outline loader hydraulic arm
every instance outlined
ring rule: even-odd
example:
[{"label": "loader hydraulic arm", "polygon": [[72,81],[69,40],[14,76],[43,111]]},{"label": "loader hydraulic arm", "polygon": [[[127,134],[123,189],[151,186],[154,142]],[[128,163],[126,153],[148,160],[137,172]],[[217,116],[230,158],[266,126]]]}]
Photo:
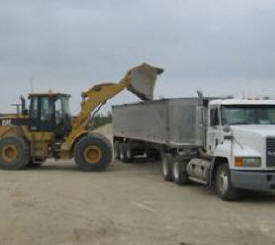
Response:
[{"label": "loader hydraulic arm", "polygon": [[72,130],[67,138],[66,137],[65,143],[68,145],[72,145],[74,141],[82,132],[87,131],[87,128],[91,114],[95,109],[103,104],[108,100],[125,89],[129,84],[129,78],[126,76],[120,83],[116,84],[103,84],[97,85],[88,91],[82,94],[83,101],[81,105],[81,111],[75,120],[73,125]]},{"label": "loader hydraulic arm", "polygon": [[153,98],[153,93],[157,76],[163,72],[163,69],[158,68],[148,65],[144,63],[140,66],[135,67],[128,71],[126,75],[120,82],[115,84],[111,83],[101,84],[95,86],[87,92],[82,93],[83,101],[81,105],[81,110],[79,114],[75,120],[73,124],[72,130],[68,136],[65,140],[65,145],[70,148],[78,137],[88,132],[88,125],[90,118],[90,116],[93,112],[107,101],[122,91],[126,88],[140,98],[144,100],[149,100]]}]

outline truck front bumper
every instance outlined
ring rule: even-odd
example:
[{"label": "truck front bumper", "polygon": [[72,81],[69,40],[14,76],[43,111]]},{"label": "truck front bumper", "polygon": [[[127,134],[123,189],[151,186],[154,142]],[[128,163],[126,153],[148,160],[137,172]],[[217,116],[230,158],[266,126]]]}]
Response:
[{"label": "truck front bumper", "polygon": [[271,172],[251,171],[243,171],[231,170],[231,182],[233,187],[237,188],[253,190],[266,191],[271,190],[275,190],[275,171]]}]

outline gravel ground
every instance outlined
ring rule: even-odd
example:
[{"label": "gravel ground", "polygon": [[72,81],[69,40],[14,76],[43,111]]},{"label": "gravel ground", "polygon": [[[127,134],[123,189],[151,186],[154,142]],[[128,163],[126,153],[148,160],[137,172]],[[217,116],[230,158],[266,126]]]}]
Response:
[{"label": "gravel ground", "polygon": [[[181,187],[163,181],[159,169],[159,163],[148,163],[141,161],[131,164],[113,163],[107,172],[97,173],[84,173],[79,171],[73,162],[60,162],[49,161],[40,168],[14,172],[8,171],[0,171],[0,245],[61,244],[87,244],[152,245],[233,244],[275,244],[275,194],[256,194],[250,195],[238,202],[224,202],[218,199],[212,191],[202,186],[193,184],[185,187]],[[107,126],[99,130],[111,138],[111,127]]]}]

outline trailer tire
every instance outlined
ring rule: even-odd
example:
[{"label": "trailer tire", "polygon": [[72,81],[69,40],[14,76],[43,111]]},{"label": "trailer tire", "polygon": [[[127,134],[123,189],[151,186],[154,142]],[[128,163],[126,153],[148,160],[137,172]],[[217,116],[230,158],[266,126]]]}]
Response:
[{"label": "trailer tire", "polygon": [[97,134],[95,135],[89,135],[85,136],[78,141],[75,147],[74,155],[76,164],[77,164],[79,168],[83,171],[102,171],[106,169],[110,164],[112,160],[112,149],[111,144],[107,139],[106,137],[102,137],[101,135]]},{"label": "trailer tire", "polygon": [[165,181],[171,181],[173,180],[172,173],[172,155],[169,153],[162,153],[161,160],[161,169],[163,177]]},{"label": "trailer tire", "polygon": [[119,149],[120,157],[119,157],[121,162],[126,163],[126,159],[125,148],[125,143],[120,143],[119,145]]},{"label": "trailer tire", "polygon": [[114,156],[115,160],[120,160],[120,143],[118,141],[114,141]]},{"label": "trailer tire", "polygon": [[173,175],[173,179],[174,183],[178,184],[179,185],[184,185],[188,183],[188,177],[186,169],[186,163],[179,158],[176,158],[173,162],[172,171]]},{"label": "trailer tire", "polygon": [[30,160],[30,148],[28,143],[21,137],[13,136],[12,136],[1,139],[0,144],[0,167],[5,170],[19,170],[24,169]]},{"label": "trailer tire", "polygon": [[232,186],[230,174],[230,171],[227,163],[222,163],[217,167],[215,175],[215,186],[216,194],[223,200],[228,201],[232,201],[236,200],[239,196],[239,193],[237,189],[233,187]]},{"label": "trailer tire", "polygon": [[125,162],[130,163],[128,162],[132,162],[133,158],[132,148],[131,147],[131,143],[125,143]]}]

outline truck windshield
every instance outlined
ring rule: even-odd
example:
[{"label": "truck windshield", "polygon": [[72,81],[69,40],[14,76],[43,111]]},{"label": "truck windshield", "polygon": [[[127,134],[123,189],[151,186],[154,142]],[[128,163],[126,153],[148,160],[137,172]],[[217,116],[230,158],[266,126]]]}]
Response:
[{"label": "truck windshield", "polygon": [[222,124],[225,125],[232,125],[253,124],[275,124],[275,105],[225,105],[227,106],[222,106]]}]

